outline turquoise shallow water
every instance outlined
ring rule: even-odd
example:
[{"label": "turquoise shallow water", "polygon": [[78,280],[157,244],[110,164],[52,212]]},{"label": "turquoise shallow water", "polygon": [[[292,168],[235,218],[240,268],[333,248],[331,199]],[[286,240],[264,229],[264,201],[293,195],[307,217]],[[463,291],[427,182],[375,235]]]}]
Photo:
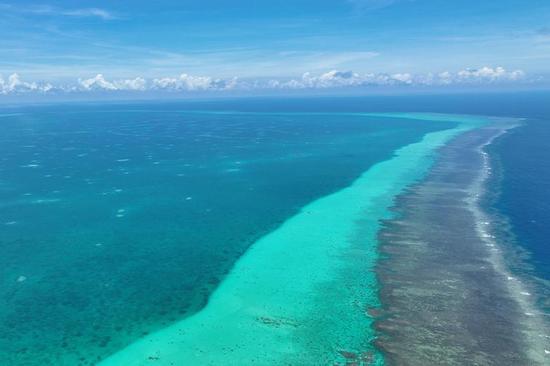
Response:
[{"label": "turquoise shallow water", "polygon": [[[1,276],[0,291],[0,356],[3,363],[12,365],[93,364],[134,341],[170,325],[202,308],[212,292],[248,247],[315,200],[345,188],[375,164],[390,159],[398,148],[420,141],[426,133],[454,127],[457,123],[389,117],[333,114],[217,114],[170,110],[149,110],[144,104],[105,109],[98,107],[58,106],[24,109],[17,114],[1,116],[3,133],[0,137]],[[367,345],[368,357],[377,357],[368,344],[371,337],[368,318],[361,318],[365,332],[349,340],[345,331],[341,342],[358,346]],[[324,332],[347,319],[350,325],[355,317],[345,312],[327,323]],[[300,337],[324,349],[320,330],[316,337],[310,330]],[[293,327],[290,319],[265,317],[264,323]],[[334,234],[351,232],[349,218],[356,217],[353,212],[342,218],[342,232],[335,229]],[[366,275],[361,281],[375,300],[375,283]],[[358,247],[356,258],[372,260],[374,253]],[[296,293],[323,293],[306,286]],[[335,275],[350,273],[340,267],[332,267]],[[343,289],[342,297],[351,295]],[[332,219],[321,224],[331,225]]]},{"label": "turquoise shallow water", "polygon": [[455,136],[486,123],[484,119],[454,116],[406,114],[391,116],[405,119],[438,121],[443,124],[453,121],[458,125],[444,131],[428,133],[420,141],[398,149],[393,157],[372,166],[349,186],[308,204],[276,230],[257,241],[236,264],[211,297],[207,306],[195,315],[143,338],[104,361],[101,366],[128,365],[146,365],[153,361],[158,365],[192,364],[209,365],[314,365],[383,364],[383,358],[372,345],[376,337],[369,312],[378,307],[376,279],[371,271],[377,259],[377,232],[380,226],[380,220],[391,216],[389,210],[395,196],[408,186],[422,178],[432,165],[435,151]]}]

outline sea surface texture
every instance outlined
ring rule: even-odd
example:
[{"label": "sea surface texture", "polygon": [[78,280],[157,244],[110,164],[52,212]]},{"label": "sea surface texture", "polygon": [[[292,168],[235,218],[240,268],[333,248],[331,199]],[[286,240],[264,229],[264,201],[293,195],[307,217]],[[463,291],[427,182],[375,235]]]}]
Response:
[{"label": "sea surface texture", "polygon": [[[549,125],[544,120],[545,108],[522,110],[480,96],[466,106],[451,98],[393,98],[367,99],[264,100],[187,103],[78,104],[2,108],[0,122],[0,365],[21,366],[270,365],[347,365],[545,365],[549,361],[548,288],[550,255],[547,243],[550,212]],[[532,113],[531,119],[481,117],[500,113],[512,116]],[[460,114],[406,113],[402,110],[439,111]]]},{"label": "sea surface texture", "polygon": [[[496,199],[493,206],[508,219],[511,231],[526,251],[526,262],[530,264],[530,270],[531,274],[545,281],[550,281],[550,246],[547,241],[550,236],[550,123],[548,119],[528,119],[520,127],[512,130],[494,143],[489,150],[495,161],[497,172],[494,183]],[[547,299],[546,306],[550,308],[550,299]]]},{"label": "sea surface texture", "polygon": [[[311,271],[277,251],[278,263],[259,256],[289,276],[279,278],[276,272],[260,279],[268,283],[267,294],[293,300],[294,309],[304,317],[311,302],[327,305],[352,299],[344,283],[338,283],[336,272],[351,277],[340,267],[325,273],[327,258],[341,255],[359,210],[369,209],[381,216],[384,207],[368,201],[369,195],[380,190],[379,199],[386,202],[403,183],[398,178],[409,169],[405,161],[395,169],[388,169],[396,180],[364,180],[347,201],[333,200],[304,209],[309,203],[343,189],[375,165],[394,158],[396,149],[422,141],[426,134],[455,127],[457,123],[387,117],[335,114],[201,113],[136,105],[106,108],[91,105],[29,108],[2,115],[0,142],[0,205],[1,209],[0,252],[0,358],[3,365],[91,365],[142,337],[182,320],[205,306],[211,293],[252,243],[272,232],[263,242],[279,243],[285,234],[288,253],[303,254],[300,259],[313,266]],[[356,252],[344,254],[365,264],[356,280],[364,284],[354,314],[327,312],[334,317],[326,327],[345,325],[362,330],[351,339],[343,339],[328,352],[366,350],[376,357],[369,342],[373,335],[364,313],[367,299],[376,307],[376,283],[369,269],[376,256],[373,228],[355,239]],[[255,313],[254,322],[268,330],[278,329],[317,346],[318,352],[328,350],[321,330],[298,325],[298,315],[275,311]],[[329,240],[327,247],[309,259],[306,245],[317,246],[316,239]],[[342,293],[329,294],[320,290],[324,281],[337,284]],[[317,276],[315,288],[301,277],[306,273]],[[304,284],[299,293],[286,292],[287,286]],[[217,297],[241,294],[219,289]],[[250,285],[243,295],[249,296],[260,287]],[[326,213],[321,218],[307,211],[319,209]],[[259,306],[269,305],[271,299],[265,296]],[[241,278],[240,286],[257,279]],[[229,289],[236,276],[223,287]],[[269,244],[263,250],[278,250]]]}]

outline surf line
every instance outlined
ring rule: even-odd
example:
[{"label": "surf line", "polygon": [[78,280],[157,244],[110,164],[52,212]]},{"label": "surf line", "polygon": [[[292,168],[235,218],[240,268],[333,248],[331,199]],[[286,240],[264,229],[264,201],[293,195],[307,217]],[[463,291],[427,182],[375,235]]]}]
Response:
[{"label": "surf line", "polygon": [[508,290],[525,315],[521,325],[528,345],[527,354],[533,362],[543,364],[548,361],[550,353],[549,334],[545,334],[548,325],[544,316],[531,299],[527,287],[520,278],[513,276],[508,268],[503,254],[499,246],[496,238],[491,231],[491,217],[482,209],[481,202],[487,190],[487,183],[492,173],[491,156],[486,150],[493,142],[511,130],[521,126],[521,119],[514,123],[509,123],[508,126],[503,127],[487,141],[480,145],[476,150],[482,158],[482,168],[469,190],[470,194],[467,200],[468,207],[476,219],[476,230],[478,235],[488,248],[490,261],[496,272],[503,278]]}]

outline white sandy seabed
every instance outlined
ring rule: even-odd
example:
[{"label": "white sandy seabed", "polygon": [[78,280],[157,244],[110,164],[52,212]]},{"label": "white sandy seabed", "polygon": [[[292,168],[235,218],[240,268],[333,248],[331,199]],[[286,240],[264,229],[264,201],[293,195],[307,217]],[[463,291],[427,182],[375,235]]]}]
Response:
[{"label": "white sandy seabed", "polygon": [[459,134],[486,124],[488,120],[481,117],[429,114],[377,114],[381,117],[457,122],[454,128],[426,134],[421,141],[399,148],[391,159],[378,163],[365,172],[348,187],[310,203],[272,232],[257,241],[236,263],[234,267],[211,296],[206,307],[194,315],[140,339],[101,362],[99,366],[182,365],[332,365],[345,364],[346,358],[352,357],[369,364],[383,364],[383,358],[372,345],[375,335],[367,309],[379,306],[376,279],[372,270],[378,257],[376,236],[380,219],[391,217],[389,210],[395,196],[425,175],[433,162],[434,152],[452,138]]}]

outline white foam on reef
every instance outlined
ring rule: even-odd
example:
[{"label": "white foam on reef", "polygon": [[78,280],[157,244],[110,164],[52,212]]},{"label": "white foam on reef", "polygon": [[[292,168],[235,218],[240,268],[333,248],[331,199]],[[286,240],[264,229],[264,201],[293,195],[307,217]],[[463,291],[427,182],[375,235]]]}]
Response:
[{"label": "white foam on reef", "polygon": [[[422,178],[433,164],[433,152],[455,136],[484,124],[487,120],[471,117],[430,115],[400,114],[401,118],[442,120],[458,122],[457,126],[450,129],[426,134],[422,140],[397,150],[392,158],[374,165],[350,186],[308,204],[299,213],[285,221],[280,227],[254,243],[236,263],[231,271],[212,294],[205,308],[192,316],[140,339],[101,362],[100,366],[122,366],[217,365],[234,366],[261,365],[333,365],[337,361],[344,364],[349,360],[342,359],[342,351],[361,351],[367,348],[375,358],[375,365],[382,365],[381,355],[370,345],[375,336],[372,326],[373,319],[365,315],[365,309],[378,305],[377,282],[372,269],[378,259],[377,234],[380,227],[380,219],[388,217],[395,197],[411,184]],[[360,260],[357,259],[356,235],[360,235]]]},{"label": "white foam on reef", "polygon": [[476,230],[479,236],[486,246],[490,248],[488,253],[491,262],[496,272],[502,276],[504,283],[524,313],[529,316],[524,319],[522,326],[526,329],[522,330],[526,335],[529,348],[527,352],[534,365],[543,365],[547,360],[545,356],[545,346],[547,342],[540,342],[541,337],[548,329],[544,319],[540,317],[535,305],[530,297],[531,293],[526,290],[526,285],[516,277],[512,276],[507,266],[501,250],[498,250],[499,244],[495,235],[491,232],[489,216],[485,213],[481,207],[480,200],[485,194],[485,186],[491,174],[491,165],[490,156],[485,150],[493,141],[505,133],[509,130],[518,126],[517,122],[507,121],[509,122],[496,128],[500,130],[477,149],[482,159],[482,167],[477,178],[470,188],[470,196],[467,202],[469,208],[476,218]]}]

